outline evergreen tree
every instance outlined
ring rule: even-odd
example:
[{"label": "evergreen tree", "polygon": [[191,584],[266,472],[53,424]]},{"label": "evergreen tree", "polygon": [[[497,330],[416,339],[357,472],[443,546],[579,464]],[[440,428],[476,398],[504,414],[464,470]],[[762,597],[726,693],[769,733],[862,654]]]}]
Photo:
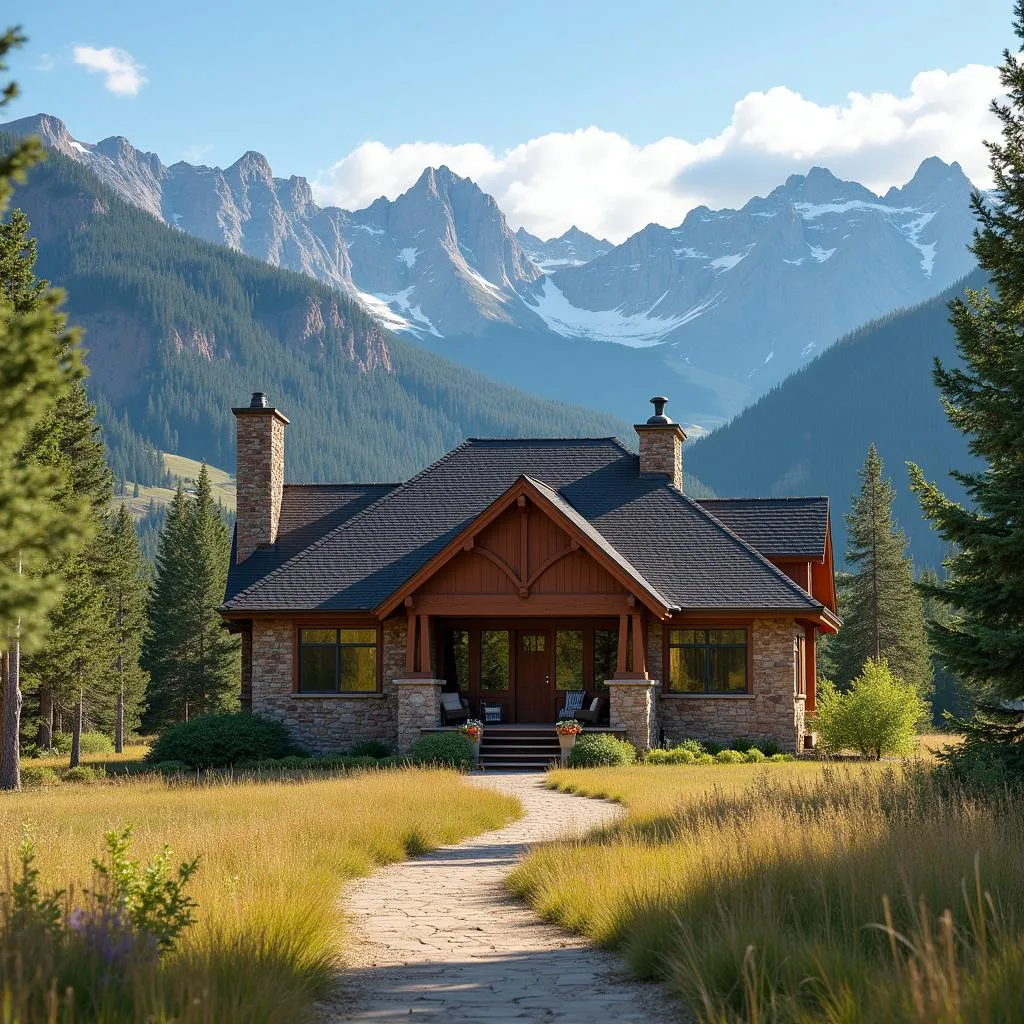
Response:
[{"label": "evergreen tree", "polygon": [[196,493],[189,519],[193,565],[190,592],[189,619],[195,641],[195,655],[189,702],[197,713],[230,710],[237,710],[240,644],[237,638],[228,633],[217,611],[224,599],[231,546],[229,535],[219,508],[214,502],[207,465],[203,463],[196,484]]},{"label": "evergreen tree", "polygon": [[[932,720],[935,727],[944,728],[948,726],[948,717],[961,718],[969,712],[967,697],[961,681],[944,666],[937,655],[933,655],[933,677]],[[940,577],[933,569],[922,572],[919,581],[920,588],[924,594],[924,611],[926,623],[930,628],[934,625],[949,627],[953,617],[949,607],[934,593],[940,586]]]},{"label": "evergreen tree", "polygon": [[145,697],[147,676],[140,664],[148,604],[148,569],[142,557],[134,524],[126,504],[121,504],[116,514],[110,519],[102,541],[99,581],[103,589],[105,613],[116,650],[113,684],[114,695],[113,724],[115,751],[120,754],[123,750],[126,732],[139,728]]},{"label": "evergreen tree", "polygon": [[155,559],[155,573],[150,595],[147,628],[143,646],[142,666],[149,676],[146,722],[147,727],[158,728],[185,718],[189,669],[188,631],[183,613],[186,603],[190,557],[188,542],[188,503],[183,484],[179,480],[174,498],[167,507]]},{"label": "evergreen tree", "polygon": [[[1006,703],[1024,700],[1024,532],[1021,528],[1021,510],[1024,505],[1024,149],[1024,61],[1006,49],[1000,71],[1006,102],[993,101],[992,109],[1002,125],[1002,140],[987,143],[995,186],[988,198],[975,194],[971,203],[979,224],[972,247],[981,268],[988,274],[995,288],[968,291],[964,300],[951,301],[950,310],[962,366],[945,366],[936,360],[933,376],[951,423],[968,438],[969,450],[985,464],[978,472],[953,471],[969,497],[969,508],[952,502],[913,465],[911,480],[925,514],[954,552],[947,561],[947,581],[923,588],[953,611],[951,620],[930,623],[931,640],[942,663],[971,688],[985,715],[974,726],[982,742],[1024,740],[1024,712]],[[1024,48],[1024,0],[1014,5],[1014,31]]]},{"label": "evergreen tree", "polygon": [[883,464],[872,444],[859,474],[862,488],[853,498],[851,511],[847,516],[849,543],[846,559],[852,573],[843,590],[844,602],[839,608],[845,624],[829,647],[835,670],[835,682],[841,687],[849,685],[861,672],[868,659],[886,660],[893,674],[916,689],[924,697],[930,690],[932,672],[921,597],[915,585],[911,560],[906,554],[906,539],[892,519],[892,505],[896,493],[890,481],[883,477]]},{"label": "evergreen tree", "polygon": [[[0,237],[0,503],[0,698],[2,705],[0,789],[20,789],[19,747],[22,703],[21,680],[21,649],[24,638],[38,644],[43,640],[42,620],[47,609],[60,594],[61,580],[37,565],[75,544],[84,532],[76,508],[58,505],[48,499],[65,485],[61,467],[39,463],[25,457],[24,446],[63,389],[82,374],[76,337],[64,331],[63,317],[58,312],[60,295],[32,286],[24,277],[25,246],[18,243],[24,232],[12,221]],[[24,180],[26,170],[43,154],[40,142],[34,139],[13,146],[0,159],[0,216],[5,212],[15,182]],[[25,40],[11,29],[0,38],[0,70],[6,69],[6,55]],[[9,83],[0,97],[0,109],[18,95],[15,83]]]},{"label": "evergreen tree", "polygon": [[230,550],[228,531],[213,501],[208,472],[204,464],[197,481],[195,499],[189,499],[180,480],[176,494],[168,508],[158,550],[143,663],[150,675],[146,724],[156,728],[200,714],[237,708],[239,641],[227,633],[216,610],[223,601]]}]

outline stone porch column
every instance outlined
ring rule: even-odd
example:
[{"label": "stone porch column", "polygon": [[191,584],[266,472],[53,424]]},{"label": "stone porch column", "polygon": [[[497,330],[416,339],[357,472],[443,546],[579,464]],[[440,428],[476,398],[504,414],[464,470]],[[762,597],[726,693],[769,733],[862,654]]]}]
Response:
[{"label": "stone porch column", "polygon": [[660,684],[657,680],[634,678],[614,678],[605,681],[609,689],[610,707],[610,726],[615,727],[625,727],[626,737],[642,754],[658,743],[657,692]]},{"label": "stone porch column", "polygon": [[408,753],[416,739],[420,736],[422,730],[436,727],[439,722],[439,697],[444,681],[430,678],[394,679],[398,702],[397,725],[397,748],[399,753]]}]

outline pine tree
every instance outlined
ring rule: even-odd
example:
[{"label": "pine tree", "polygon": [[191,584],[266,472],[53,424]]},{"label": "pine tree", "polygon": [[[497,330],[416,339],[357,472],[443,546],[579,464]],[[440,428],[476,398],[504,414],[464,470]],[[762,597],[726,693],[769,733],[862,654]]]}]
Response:
[{"label": "pine tree", "polygon": [[148,727],[159,728],[185,718],[191,658],[188,641],[190,632],[184,614],[187,598],[190,567],[188,500],[180,479],[175,495],[168,507],[155,558],[155,574],[150,595],[147,628],[143,646],[142,666],[149,675],[147,698],[148,709],[145,720]]},{"label": "pine tree", "polygon": [[[932,705],[933,724],[941,729],[948,726],[947,716],[960,719],[969,712],[966,693],[960,680],[944,666],[937,655],[932,656],[934,679]],[[930,629],[934,625],[949,627],[953,617],[947,605],[935,595],[936,589],[940,588],[940,576],[935,570],[925,570],[919,578],[919,588],[924,594],[924,611],[926,623]]]},{"label": "pine tree", "polygon": [[907,540],[892,519],[892,505],[896,493],[890,481],[883,477],[883,463],[872,444],[859,474],[861,487],[847,516],[849,543],[846,559],[852,574],[843,589],[844,601],[839,608],[845,624],[829,648],[835,667],[835,682],[842,687],[850,684],[861,672],[868,659],[886,660],[893,674],[914,687],[924,697],[930,690],[932,672],[921,597],[915,586],[911,559],[906,555]]},{"label": "pine tree", "polygon": [[[987,143],[995,186],[988,198],[975,194],[971,203],[979,224],[971,247],[981,268],[987,272],[995,288],[972,291],[949,305],[963,367],[935,364],[933,376],[951,423],[968,437],[970,451],[985,462],[978,472],[952,472],[969,496],[970,508],[950,501],[912,465],[911,480],[925,514],[955,553],[947,560],[947,581],[925,587],[925,592],[941,600],[954,614],[949,622],[932,621],[930,637],[941,662],[970,687],[985,714],[976,726],[983,742],[1024,740],[1024,714],[1005,703],[1024,700],[1024,535],[1020,520],[1024,499],[1024,150],[1024,60],[1006,49],[1000,71],[1006,102],[994,101],[991,108],[1001,123],[1002,140]],[[1024,49],[1024,0],[1014,4],[1014,30]]]},{"label": "pine tree", "polygon": [[238,709],[239,640],[227,632],[217,610],[224,598],[230,554],[230,539],[221,513],[214,503],[207,465],[203,463],[196,484],[196,493],[189,519],[193,565],[190,590],[189,620],[193,630],[195,654],[189,705],[201,713]]},{"label": "pine tree", "polygon": [[105,614],[117,653],[113,667],[114,715],[113,730],[116,753],[123,752],[126,731],[138,729],[144,704],[147,676],[140,664],[148,604],[148,570],[141,553],[134,524],[126,505],[122,504],[109,522],[103,536],[100,557],[99,581],[103,589]]},{"label": "pine tree", "polygon": [[[41,644],[43,615],[60,594],[61,580],[35,565],[74,545],[84,533],[76,509],[56,504],[48,498],[65,485],[61,467],[37,463],[24,457],[23,447],[51,407],[55,397],[83,372],[76,336],[64,331],[63,317],[58,312],[60,295],[28,284],[22,272],[26,254],[18,239],[24,237],[12,219],[0,237],[0,420],[0,672],[2,709],[0,789],[20,789],[21,651],[24,638]],[[15,182],[24,180],[26,170],[43,155],[41,144],[34,138],[11,148],[0,160],[0,216],[5,212]],[[0,36],[0,70],[6,69],[6,55],[25,40],[15,29]],[[9,83],[0,97],[0,109],[18,95],[15,83]]]}]

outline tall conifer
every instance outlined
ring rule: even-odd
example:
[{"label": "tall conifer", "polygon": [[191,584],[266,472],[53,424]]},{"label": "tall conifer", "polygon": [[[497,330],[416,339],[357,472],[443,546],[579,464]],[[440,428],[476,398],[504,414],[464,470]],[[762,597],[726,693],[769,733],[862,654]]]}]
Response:
[{"label": "tall conifer", "polygon": [[867,659],[886,659],[893,674],[914,686],[923,697],[930,691],[932,672],[921,598],[915,586],[911,559],[906,554],[907,540],[891,517],[895,491],[890,481],[883,477],[883,464],[873,444],[859,473],[861,487],[847,516],[849,538],[846,559],[851,573],[843,589],[844,602],[839,608],[845,624],[830,646],[838,685],[846,685],[859,675]]},{"label": "tall conifer", "polygon": [[[0,238],[0,275],[4,275],[0,290],[0,701],[3,707],[0,722],[0,789],[20,789],[21,650],[24,637],[41,643],[43,615],[60,594],[61,579],[35,565],[74,545],[84,531],[76,509],[50,502],[49,496],[63,487],[62,467],[42,464],[25,457],[24,446],[63,388],[82,374],[75,336],[64,332],[63,318],[58,311],[60,295],[39,289],[22,304],[18,298],[26,291],[19,262],[25,255],[11,239],[19,235],[16,227]],[[16,181],[24,180],[25,171],[43,154],[40,142],[34,138],[10,148],[0,159],[0,217],[4,214]],[[6,69],[6,55],[25,40],[15,29],[0,36],[0,70]],[[9,83],[0,94],[0,109],[18,95],[15,83]]]},{"label": "tall conifer", "polygon": [[1024,529],[1020,523],[1024,499],[1024,148],[1024,62],[1019,54],[1024,45],[1024,0],[1014,5],[1014,31],[1021,43],[1017,53],[1004,51],[1000,72],[1006,102],[994,101],[991,107],[1002,127],[1002,139],[987,143],[995,186],[987,198],[975,193],[971,203],[978,222],[972,250],[995,287],[971,292],[949,304],[962,366],[943,366],[937,359],[933,375],[951,423],[968,437],[970,452],[984,460],[984,468],[975,472],[952,471],[970,498],[970,508],[952,502],[914,466],[910,467],[912,483],[926,515],[955,553],[947,560],[947,580],[924,588],[952,610],[952,619],[930,623],[931,640],[943,664],[972,687],[979,702],[988,707],[990,721],[977,724],[983,740],[1024,741],[1024,711],[1019,710],[1024,699]]}]

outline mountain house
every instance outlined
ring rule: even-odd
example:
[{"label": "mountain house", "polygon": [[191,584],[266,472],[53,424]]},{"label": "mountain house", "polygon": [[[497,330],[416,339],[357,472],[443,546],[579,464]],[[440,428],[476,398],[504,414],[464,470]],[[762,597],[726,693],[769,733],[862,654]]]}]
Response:
[{"label": "mountain house", "polygon": [[374,737],[406,751],[421,732],[440,725],[441,692],[457,691],[473,714],[519,725],[554,722],[569,692],[587,691],[585,707],[643,751],[663,739],[770,739],[789,752],[814,745],[808,719],[815,707],[815,638],[838,629],[827,498],[693,499],[682,492],[683,429],[664,414],[665,398],[652,399],[656,413],[637,427],[639,455],[614,438],[469,439],[402,484],[285,484],[284,441],[288,419],[258,392],[247,407],[237,409],[237,524],[222,616],[242,641],[242,707],[284,721],[300,744],[315,752],[335,751]]}]

